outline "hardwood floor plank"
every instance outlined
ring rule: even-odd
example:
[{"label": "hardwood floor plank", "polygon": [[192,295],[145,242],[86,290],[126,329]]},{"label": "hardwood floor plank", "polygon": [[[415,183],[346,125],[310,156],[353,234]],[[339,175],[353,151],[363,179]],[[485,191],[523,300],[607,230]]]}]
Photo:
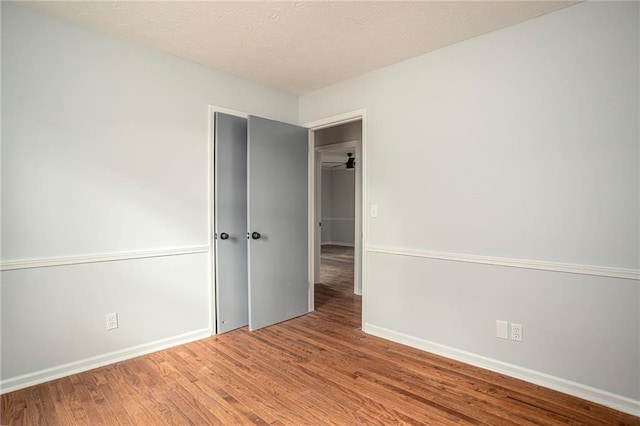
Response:
[{"label": "hardwood floor plank", "polygon": [[359,424],[371,424],[376,423],[376,416],[372,416],[369,411],[355,412],[348,407],[355,406],[362,406],[365,402],[363,397],[352,392],[346,392],[333,382],[307,368],[309,360],[305,358],[299,357],[276,344],[270,338],[268,341],[258,338],[261,343],[261,356],[278,359],[280,357],[284,357],[290,365],[287,371],[305,388],[306,396],[313,397],[317,404],[322,404],[324,414],[339,414],[344,417],[350,422],[355,422]]},{"label": "hardwood floor plank", "polygon": [[[336,327],[325,328],[321,327],[309,327],[301,323],[290,323],[286,327],[296,327],[302,333],[306,333],[311,335],[311,339],[318,339],[329,336],[336,342],[343,342],[346,337],[336,330]],[[372,355],[378,355],[385,352],[384,347],[388,345],[387,341],[370,336],[362,335],[364,336],[349,336],[353,343],[363,345],[360,350]],[[460,371],[467,371],[471,366],[442,358],[445,362],[445,367],[449,374],[453,374],[471,380],[471,384],[474,386],[478,384],[477,379],[460,373]],[[611,417],[598,419],[581,416],[586,425],[595,422],[601,422],[596,424],[607,424]],[[484,375],[494,382],[497,380],[503,380],[504,376],[484,370],[478,369]],[[428,364],[429,374],[437,375],[443,366],[437,364]],[[419,352],[420,359],[412,359],[411,361],[418,364],[423,363],[427,354],[432,359],[439,359],[434,355]],[[388,359],[390,361],[395,360],[397,364],[405,363],[402,359],[403,353],[396,353]],[[362,344],[366,341],[371,342],[376,339],[379,343],[384,342],[381,348],[376,344],[372,349],[367,349],[367,345]],[[490,383],[486,383],[486,386],[493,391],[487,391],[487,394],[492,393],[496,389],[495,384]],[[555,416],[557,421],[565,422],[561,419],[566,419],[566,416]],[[536,417],[536,422],[543,422],[542,418]],[[553,392],[543,388],[540,388],[546,393]],[[520,395],[523,398],[531,399],[528,395]],[[454,385],[449,382],[448,387],[453,389]],[[515,379],[506,379],[512,381]],[[515,398],[513,395],[509,398]],[[541,406],[545,405],[541,402]]]},{"label": "hardwood floor plank", "polygon": [[[333,404],[334,402],[317,392],[297,374],[290,362],[283,361],[279,356],[277,361],[269,358],[258,344],[251,346],[250,350],[246,351],[251,357],[251,364],[255,372],[279,387],[280,392],[297,398],[298,407],[304,407],[305,411],[313,417],[322,419],[326,424],[347,424],[353,421],[349,414],[345,415],[341,410],[336,410]],[[221,350],[237,353],[236,347],[242,348],[245,342],[242,338],[243,333],[235,333],[233,337],[232,344],[222,345]],[[332,416],[323,415],[330,412]]]},{"label": "hardwood floor plank", "polygon": [[[452,418],[439,416],[438,413],[423,411],[422,408],[416,405],[406,404],[406,398],[400,397],[394,393],[380,393],[380,386],[369,386],[361,380],[357,370],[369,360],[358,357],[350,357],[343,352],[339,359],[335,359],[332,353],[334,350],[331,346],[326,346],[317,351],[318,356],[309,363],[304,366],[304,368],[313,369],[319,373],[332,378],[332,380],[344,387],[351,390],[357,389],[359,395],[365,395],[370,399],[369,403],[378,404],[393,404],[403,407],[398,409],[397,413],[407,410],[412,413],[413,420],[424,420],[424,416],[441,424],[445,424],[451,422]],[[269,331],[282,336],[291,336],[291,338],[302,337],[285,330],[271,330]],[[360,401],[360,405],[365,405],[364,401]],[[291,348],[297,345],[292,343]]]},{"label": "hardwood floor plank", "polygon": [[4,425],[43,425],[64,424],[93,425],[287,425],[459,425],[621,425],[640,426],[640,418],[486,370],[368,335],[361,331],[361,298],[353,293],[353,249],[323,245],[321,282],[315,286],[316,310],[310,314],[254,332],[245,328],[3,395],[1,401],[0,423]]},{"label": "hardwood floor plank", "polygon": [[[88,372],[93,374],[83,374],[81,375],[85,389],[88,391],[90,397],[94,404],[94,405],[102,420],[101,424],[122,424],[121,420],[116,414],[100,389],[99,389],[98,384],[94,379],[94,375],[102,376],[107,371],[109,367],[104,368],[106,369],[100,369]],[[90,421],[92,424],[100,422],[98,419]]]},{"label": "hardwood floor plank", "polygon": [[287,419],[299,423],[303,421],[303,418],[295,415],[291,416],[288,412],[293,403],[287,396],[281,393],[273,386],[271,381],[265,380],[262,376],[255,374],[249,369],[236,363],[230,368],[226,362],[216,362],[213,359],[211,365],[215,369],[223,384],[223,389],[232,394],[241,402],[254,411],[263,413],[264,420],[271,424],[278,422],[278,418],[287,413]]},{"label": "hardwood floor plank", "polygon": [[29,388],[26,394],[26,402],[25,415],[23,418],[23,424],[28,425],[46,425],[45,417],[47,414],[44,410],[40,400],[40,394],[39,390],[41,385],[35,387]]},{"label": "hardwood floor plank", "polygon": [[216,410],[216,416],[221,419],[222,424],[265,424],[266,422],[254,413],[240,406],[237,400],[223,388],[217,372],[199,362],[193,361],[194,357],[186,351],[179,351],[172,356],[188,362],[191,361],[191,368],[196,369],[198,376],[203,378],[192,383],[198,388],[198,393],[209,395],[213,398],[214,404],[210,408]]},{"label": "hardwood floor plank", "polygon": [[43,390],[41,397],[45,397],[47,401],[46,405],[48,410],[52,410],[56,413],[55,418],[55,422],[48,420],[48,424],[75,425],[70,405],[66,404],[65,397],[60,392],[60,381],[53,381],[55,382],[50,382],[42,386]]},{"label": "hardwood floor plank", "polygon": [[74,425],[87,425],[89,424],[86,412],[77,394],[69,377],[65,377],[51,383],[57,386],[59,394],[62,399],[60,403],[68,406]]},{"label": "hardwood floor plank", "polygon": [[[460,385],[460,378],[456,368],[449,371],[454,375],[444,376],[445,382],[442,375],[438,381],[433,381],[431,390],[424,389],[425,392],[432,391],[436,388],[442,388],[448,393],[454,392]],[[367,354],[370,356],[380,358],[381,365],[394,366],[403,365],[403,359],[396,355],[392,357],[379,357],[385,352],[374,348]],[[339,333],[334,330],[310,330],[305,327],[299,331],[308,334],[308,338],[315,341],[317,337],[331,333],[336,334],[335,340],[336,344],[341,344],[342,340]],[[401,370],[393,375],[389,370],[384,372],[386,377],[389,377],[398,382],[403,382],[408,381],[406,376],[410,372]],[[417,382],[425,383],[426,378],[414,375],[408,379],[410,383]],[[344,346],[339,348],[342,352],[347,353],[351,350],[351,347]],[[490,409],[495,409],[495,405],[490,401],[482,400],[481,404],[491,403]],[[362,339],[355,343],[367,346],[365,341],[371,337],[367,337],[366,339]],[[458,394],[455,395],[456,398],[463,397],[470,398],[472,395]],[[438,369],[431,369],[428,374],[433,375],[437,375]],[[507,417],[507,421],[516,424],[515,419]],[[475,385],[470,389],[476,394]],[[367,364],[371,363],[372,358],[368,358]],[[358,351],[363,352],[362,345]],[[522,423],[525,418],[516,423]],[[297,325],[291,324],[292,328]],[[476,383],[472,381],[472,386]]]},{"label": "hardwood floor plank", "polygon": [[[404,382],[408,380],[407,374],[391,374],[395,372],[386,367],[388,360],[374,356],[360,357],[351,357],[347,354],[355,348],[343,346],[340,342],[336,342],[336,348],[342,355],[338,363],[334,363],[329,359],[320,359],[321,363],[334,369],[343,371],[349,375],[356,375],[363,381],[369,381],[376,384],[379,388],[388,390],[393,382]],[[454,398],[460,395],[447,396],[456,385],[452,380],[445,384],[439,383],[432,384],[427,377],[422,377],[412,377],[413,381],[421,381],[420,392],[433,397],[421,401],[423,405],[427,405],[436,410],[451,414],[446,404],[438,404],[437,398],[449,398],[451,404],[456,403]],[[465,419],[470,423],[477,424],[477,418],[485,420],[489,415],[476,412],[476,417],[468,416],[462,410],[455,413],[455,417]],[[420,394],[413,395],[411,390],[400,391],[396,390],[390,393],[404,394],[409,399],[416,401],[421,399]],[[513,424],[496,417],[494,423]],[[470,405],[465,411],[474,411],[474,406]],[[375,375],[374,371],[383,371],[383,375]],[[471,395],[464,395],[466,399],[471,399]],[[376,378],[383,377],[382,381]]]},{"label": "hardwood floor plank", "polygon": [[11,399],[5,398],[1,398],[0,413],[0,424],[4,425],[13,424],[20,425],[25,424],[24,417],[26,414],[26,390],[22,389],[12,393],[15,397]]},{"label": "hardwood floor plank", "polygon": [[107,368],[93,371],[94,374],[86,374],[87,380],[93,380],[92,386],[95,386],[97,392],[99,392],[104,398],[104,403],[110,408],[110,418],[115,419],[114,423],[116,422],[122,425],[134,425],[131,414],[127,410],[123,402],[117,393],[113,389],[107,374],[113,369],[108,367]]},{"label": "hardwood floor plank", "polygon": [[121,401],[132,423],[137,425],[144,424],[162,424],[155,409],[155,402],[147,398],[144,393],[138,390],[138,382],[137,377],[133,376],[127,377],[127,372],[122,368],[124,363],[118,363],[113,365],[105,373],[105,378],[108,382],[115,393]]},{"label": "hardwood floor plank", "polygon": [[209,424],[222,422],[210,410],[210,405],[204,404],[205,400],[210,399],[207,394],[192,386],[197,380],[190,380],[191,375],[189,371],[185,369],[181,369],[181,367],[192,368],[185,365],[184,361],[180,361],[180,365],[176,365],[171,357],[164,353],[156,353],[150,358],[160,370],[168,385],[172,387],[173,391],[180,396],[186,405],[180,404],[182,411],[186,413],[189,408],[196,411],[201,420]]},{"label": "hardwood floor plank", "polygon": [[381,348],[392,353],[394,357],[404,358],[416,368],[425,369],[436,374],[445,371],[462,377],[469,381],[470,386],[477,387],[479,391],[489,395],[495,395],[517,404],[537,407],[550,413],[556,413],[563,418],[567,418],[567,411],[571,412],[570,418],[577,420],[579,424],[587,424],[599,422],[595,424],[618,424],[619,420],[617,418],[620,412],[583,400],[530,383],[512,378],[477,367],[461,363],[411,348],[401,350],[395,345],[389,345],[390,342],[380,339]]},{"label": "hardwood floor plank", "polygon": [[176,404],[176,399],[171,389],[166,389],[163,385],[162,380],[150,367],[146,357],[133,359],[130,364],[132,373],[134,372],[140,380],[138,389],[142,391],[146,394],[148,399],[154,401],[153,407],[164,424],[192,424],[191,420]]},{"label": "hardwood floor plank", "polygon": [[[75,392],[77,400],[85,413],[88,424],[105,424],[105,420],[102,416],[92,400],[88,390],[84,384],[83,378],[81,374],[77,374],[68,377],[71,385],[71,389]],[[76,413],[77,416],[80,413]]]},{"label": "hardwood floor plank", "polygon": [[192,381],[188,378],[191,376],[189,369],[200,368],[196,365],[189,365],[189,359],[180,358],[178,363],[171,357],[165,357],[161,354],[157,354],[161,356],[161,364],[171,377],[180,385],[178,392],[182,397],[201,417],[205,419],[206,424],[224,424],[223,419],[227,418],[226,413],[219,408],[215,398],[214,398],[207,392],[194,385],[197,380]]},{"label": "hardwood floor plank", "polygon": [[[342,371],[334,370],[329,370],[313,363],[303,368],[313,370],[317,375],[326,377],[332,382],[337,384],[343,393],[349,393],[361,396],[360,405],[366,407],[366,411],[380,413],[378,417],[383,420],[383,424],[390,424],[398,420],[412,424],[423,424],[427,423],[443,425],[452,424],[473,424],[473,422],[462,421],[463,419],[433,410],[425,410],[423,406],[419,406],[403,396],[392,392],[381,392],[381,388],[375,384],[371,387],[371,383],[363,380],[355,373],[350,375]],[[358,389],[357,393],[352,392],[354,388]],[[354,383],[357,379],[358,383]]]}]

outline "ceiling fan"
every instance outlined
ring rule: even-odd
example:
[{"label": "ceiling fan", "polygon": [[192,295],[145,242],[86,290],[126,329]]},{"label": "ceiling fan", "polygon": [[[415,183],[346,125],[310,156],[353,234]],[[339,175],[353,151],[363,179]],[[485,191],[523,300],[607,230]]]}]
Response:
[{"label": "ceiling fan", "polygon": [[331,167],[331,169],[355,170],[355,158],[353,154],[354,153],[347,153],[348,158],[346,162],[328,162],[325,164],[338,164],[336,165]]}]

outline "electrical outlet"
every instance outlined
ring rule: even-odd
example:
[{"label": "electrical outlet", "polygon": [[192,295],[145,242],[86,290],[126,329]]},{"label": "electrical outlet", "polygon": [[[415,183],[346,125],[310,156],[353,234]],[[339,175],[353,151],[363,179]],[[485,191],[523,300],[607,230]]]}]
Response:
[{"label": "electrical outlet", "polygon": [[117,313],[115,312],[113,313],[106,314],[106,330],[110,330],[118,328],[118,320]]},{"label": "electrical outlet", "polygon": [[496,337],[502,339],[509,339],[509,323],[506,321],[496,320]]},{"label": "electrical outlet", "polygon": [[512,323],[510,327],[511,333],[511,340],[522,342],[523,340],[523,328],[521,324],[516,324]]}]

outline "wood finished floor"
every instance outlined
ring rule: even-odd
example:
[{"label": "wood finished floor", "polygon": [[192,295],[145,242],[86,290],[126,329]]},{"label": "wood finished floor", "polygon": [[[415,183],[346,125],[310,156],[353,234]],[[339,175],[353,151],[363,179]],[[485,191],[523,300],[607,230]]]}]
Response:
[{"label": "wood finished floor", "polygon": [[452,424],[539,425],[640,425],[640,419],[594,404],[517,380],[370,336],[360,332],[360,298],[352,293],[353,250],[337,247],[323,247],[323,283],[316,286],[316,312],[251,334],[246,328],[3,395],[0,416],[1,424],[176,425],[198,424],[347,425],[381,424],[446,425]]}]

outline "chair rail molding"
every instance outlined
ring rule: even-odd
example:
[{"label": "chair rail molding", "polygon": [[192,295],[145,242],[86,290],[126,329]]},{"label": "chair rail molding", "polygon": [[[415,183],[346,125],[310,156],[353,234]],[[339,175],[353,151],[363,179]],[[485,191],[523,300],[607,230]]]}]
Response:
[{"label": "chair rail molding", "polygon": [[164,249],[110,253],[91,255],[61,257],[8,261],[2,261],[0,269],[2,271],[37,268],[83,264],[88,263],[107,262],[136,259],[171,256],[197,254],[200,253],[207,253],[210,249],[210,245],[202,245],[200,246],[194,246]]},{"label": "chair rail molding", "polygon": [[599,276],[640,281],[640,270],[634,269],[615,268],[591,265],[570,264],[555,262],[477,255],[460,253],[444,252],[376,246],[367,246],[366,252],[441,260],[482,264],[498,266],[511,267],[577,274]]}]

